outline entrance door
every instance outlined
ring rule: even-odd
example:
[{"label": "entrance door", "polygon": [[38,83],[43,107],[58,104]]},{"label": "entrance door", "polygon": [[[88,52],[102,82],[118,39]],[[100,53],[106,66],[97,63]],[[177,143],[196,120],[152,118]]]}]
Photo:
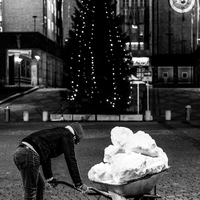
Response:
[{"label": "entrance door", "polygon": [[9,57],[9,85],[14,85],[14,55],[10,56]]}]

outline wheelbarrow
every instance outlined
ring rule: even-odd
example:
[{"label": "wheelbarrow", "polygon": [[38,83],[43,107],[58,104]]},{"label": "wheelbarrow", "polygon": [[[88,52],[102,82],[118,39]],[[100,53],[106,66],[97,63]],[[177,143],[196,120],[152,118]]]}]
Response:
[{"label": "wheelbarrow", "polygon": [[[153,200],[161,198],[161,196],[156,193],[156,185],[158,181],[163,175],[166,170],[165,170],[158,173],[146,175],[146,176],[135,180],[131,180],[124,184],[120,185],[109,184],[100,182],[97,182],[93,181],[94,187],[89,187],[89,191],[85,194],[88,195],[96,195],[103,196],[109,199],[116,200],[123,200],[131,198],[135,200]],[[75,189],[74,186],[66,182],[62,181],[58,181],[58,184],[64,184]],[[150,193],[154,188],[154,190],[153,194]]]}]

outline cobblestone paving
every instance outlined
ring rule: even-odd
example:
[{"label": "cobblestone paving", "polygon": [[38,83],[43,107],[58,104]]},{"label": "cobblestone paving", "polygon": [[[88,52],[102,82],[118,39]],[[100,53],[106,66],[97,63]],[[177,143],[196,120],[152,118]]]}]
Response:
[{"label": "cobblestone paving", "polygon": [[[154,138],[158,146],[160,146],[168,154],[170,168],[159,181],[157,185],[157,193],[161,195],[163,200],[195,200],[200,199],[200,193],[199,189],[200,185],[200,136],[199,129],[186,124],[171,122],[167,123],[163,122],[159,124],[153,123],[143,123],[139,125],[134,123],[128,123],[124,125],[130,128],[134,131],[140,130],[144,130]],[[26,123],[22,126],[16,125],[16,129],[12,127],[5,129],[0,128],[0,156],[1,160],[0,165],[0,199],[3,200],[23,200],[23,194],[20,175],[13,164],[12,157],[12,153],[20,139],[34,130]],[[87,133],[86,137],[81,144],[77,146],[77,157],[84,182],[90,186],[94,185],[87,179],[87,172],[89,171],[90,167],[102,161],[104,148],[110,144],[109,132],[111,127],[119,124],[108,124],[110,125],[88,123],[82,125]],[[85,196],[63,185],[59,185],[59,187],[55,189],[47,188],[45,194],[45,199],[86,199],[96,200],[99,196]],[[63,157],[59,157],[53,161],[53,170],[56,177],[61,180],[70,180]],[[37,126],[33,129],[50,127],[52,124],[47,124],[40,127]]]},{"label": "cobblestone paving", "polygon": [[[198,88],[194,89],[167,89],[163,90],[158,88],[151,91],[151,106],[152,112],[155,122],[146,122],[136,123],[132,122],[124,124],[134,130],[144,130],[150,134],[155,139],[158,146],[162,147],[169,157],[169,162],[170,168],[159,181],[157,185],[157,193],[161,195],[163,200],[195,200],[200,199],[200,120],[200,92]],[[63,104],[64,109],[67,113],[67,106],[66,102],[59,98],[59,89],[40,89],[34,92],[0,105],[0,172],[0,200],[4,200],[23,199],[23,195],[20,175],[13,164],[12,157],[12,153],[16,147],[19,140],[26,135],[37,129],[51,127],[51,124],[42,122],[40,127],[36,124],[34,128],[28,124],[41,121],[42,111],[45,110],[51,113],[60,113],[60,104]],[[77,152],[78,160],[81,160],[80,167],[84,182],[89,185],[93,184],[87,179],[87,173],[91,166],[102,161],[103,151],[105,147],[109,145],[110,142],[108,133],[111,127],[115,125],[124,125],[119,123],[110,123],[106,124],[100,123],[85,123],[83,125],[87,132],[87,137],[81,145],[77,147]],[[56,189],[47,189],[45,195],[45,199],[97,199],[97,197],[86,196],[71,190],[65,186],[60,186]],[[62,180],[67,177],[67,181],[71,179],[66,171],[66,166],[61,157],[54,161],[55,176]],[[8,104],[11,108],[11,123],[4,123],[4,109]],[[187,123],[183,123],[185,119],[185,105],[192,105],[191,121]],[[22,122],[23,111],[29,110],[30,118],[30,122],[20,125],[19,122]],[[165,113],[169,108],[172,113],[172,121],[164,121]],[[12,123],[17,121],[15,129]]]},{"label": "cobblestone paving", "polygon": [[162,179],[158,185],[158,190],[162,197],[167,200],[170,199],[170,200],[187,199],[191,199],[195,200],[200,199],[200,193],[199,189],[200,181],[200,137],[199,133],[200,133],[198,129],[192,129],[184,127],[185,128],[180,129],[175,128],[169,125],[164,126],[169,128],[173,134],[172,138],[167,138],[168,141],[162,149],[166,149],[167,154],[170,159],[169,160],[171,168],[169,169],[168,174]]}]

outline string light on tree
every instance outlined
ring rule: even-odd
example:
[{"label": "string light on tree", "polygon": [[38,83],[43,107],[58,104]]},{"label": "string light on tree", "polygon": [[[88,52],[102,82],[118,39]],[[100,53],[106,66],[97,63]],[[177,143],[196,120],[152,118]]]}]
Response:
[{"label": "string light on tree", "polygon": [[[85,99],[89,107],[95,104],[95,108],[100,108],[105,107],[106,110],[117,108],[116,110],[120,110],[120,106],[122,107],[129,103],[129,86],[127,82],[128,75],[129,76],[125,59],[125,53],[124,49],[125,39],[121,30],[119,18],[115,16],[114,8],[112,0],[103,0],[99,1],[93,0],[77,0],[77,6],[73,18],[73,28],[70,32],[69,45],[69,53],[70,59],[68,63],[70,63],[70,71],[72,80],[71,85],[73,99],[77,101]],[[79,104],[83,103],[80,101]]]}]

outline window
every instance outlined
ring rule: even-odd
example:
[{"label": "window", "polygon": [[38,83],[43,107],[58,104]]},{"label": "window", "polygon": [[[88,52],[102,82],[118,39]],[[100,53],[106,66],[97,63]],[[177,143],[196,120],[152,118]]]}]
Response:
[{"label": "window", "polygon": [[51,27],[51,23],[49,18],[48,20],[48,29],[52,28]]},{"label": "window", "polygon": [[138,6],[138,0],[132,0],[132,2],[131,6],[135,8]]},{"label": "window", "polygon": [[144,50],[144,43],[142,42],[139,43],[140,47],[140,50]]},{"label": "window", "polygon": [[30,61],[27,61],[26,63],[27,73],[27,77],[30,77]]},{"label": "window", "polygon": [[55,5],[51,4],[51,9],[52,15],[54,12],[54,6]]},{"label": "window", "polygon": [[144,8],[140,8],[139,11],[139,18],[140,22],[139,20],[140,23],[144,23],[144,22],[145,9]]},{"label": "window", "polygon": [[123,15],[126,16],[127,14],[127,9],[123,9]]},{"label": "window", "polygon": [[129,7],[129,0],[123,0],[122,5],[124,7]]},{"label": "window", "polygon": [[188,79],[188,73],[186,72],[182,72],[182,78],[187,79]]},{"label": "window", "polygon": [[47,0],[44,0],[44,6],[46,9],[47,5]]},{"label": "window", "polygon": [[55,32],[57,35],[57,26],[55,24]]},{"label": "window", "polygon": [[57,15],[56,8],[55,6],[54,12],[55,18]]},{"label": "window", "polygon": [[47,18],[48,17],[44,16],[44,23],[45,27],[47,23]]},{"label": "window", "polygon": [[51,22],[51,30],[54,31],[54,24],[55,23]]},{"label": "window", "polygon": [[163,72],[162,75],[163,78],[168,78],[168,72]]},{"label": "window", "polygon": [[25,78],[26,73],[25,60],[22,60],[21,63],[21,76],[24,76]]},{"label": "window", "polygon": [[60,11],[58,9],[57,14],[59,20],[60,18]]},{"label": "window", "polygon": [[145,7],[145,0],[140,0],[140,7]]},{"label": "window", "polygon": [[50,1],[48,0],[47,3],[48,10],[52,9],[50,7]]}]

